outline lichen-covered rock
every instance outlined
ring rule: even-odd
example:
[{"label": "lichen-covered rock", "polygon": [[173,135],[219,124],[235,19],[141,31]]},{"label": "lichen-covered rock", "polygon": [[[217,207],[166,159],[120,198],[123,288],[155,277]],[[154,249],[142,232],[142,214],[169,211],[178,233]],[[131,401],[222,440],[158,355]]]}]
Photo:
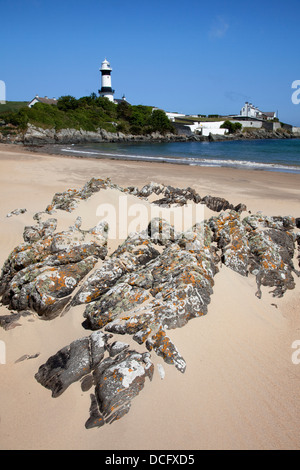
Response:
[{"label": "lichen-covered rock", "polygon": [[[217,270],[214,264],[213,250],[211,250],[211,237],[209,228],[206,224],[205,230],[196,229],[185,238],[183,233],[178,240],[185,246],[189,246],[191,239],[190,235],[193,234],[192,243],[198,242],[196,245],[197,249],[189,251],[181,248],[179,244],[174,243],[166,247],[160,255],[135,272],[134,275],[128,275],[121,278],[120,282],[125,280],[144,289],[151,294],[150,298],[138,307],[137,302],[130,301],[131,307],[128,313],[121,313],[114,319],[106,324],[105,330],[112,333],[133,335],[133,339],[142,345],[150,336],[155,337],[161,329],[172,329],[182,327],[191,319],[206,314],[211,295],[213,291],[214,277]],[[85,308],[89,316],[93,311],[93,306]],[[170,357],[164,356],[164,360],[168,359],[171,364]],[[155,347],[154,352],[160,349]],[[107,313],[103,317],[107,319]]]},{"label": "lichen-covered rock", "polygon": [[234,210],[240,213],[247,210],[246,204],[240,203],[235,206],[230,203],[224,198],[208,195],[202,198],[196,191],[194,188],[188,187],[183,189],[181,188],[176,188],[169,185],[165,185],[152,182],[145,185],[140,189],[136,187],[129,187],[123,190],[140,198],[146,199],[153,195],[160,195],[160,198],[151,200],[153,204],[165,207],[170,207],[174,205],[179,206],[186,205],[189,201],[198,204],[200,203],[205,205],[210,209],[217,212],[220,212],[224,210]]},{"label": "lichen-covered rock", "polygon": [[94,193],[98,192],[102,189],[113,188],[118,190],[123,191],[123,188],[115,184],[112,184],[110,179],[108,178],[104,180],[102,179],[93,178],[85,184],[83,188],[79,190],[75,189],[68,189],[67,191],[56,193],[53,198],[51,203],[46,207],[46,212],[51,213],[56,210],[63,210],[68,212],[72,212],[78,205],[81,200],[89,199]]},{"label": "lichen-covered rock", "polygon": [[27,226],[24,228],[23,237],[24,241],[29,243],[33,243],[46,237],[47,237],[55,232],[57,225],[57,219],[51,218],[44,222],[40,222],[36,225],[32,226]]},{"label": "lichen-covered rock", "polygon": [[296,219],[291,216],[273,216],[275,217],[266,216],[261,213],[256,213],[245,217],[242,222],[245,226],[253,229],[262,228],[260,229],[267,228],[274,228],[274,229],[287,231],[292,230],[296,227]]},{"label": "lichen-covered rock", "polygon": [[214,241],[216,241],[218,246],[221,250],[221,256],[224,264],[233,270],[244,276],[246,276],[248,272],[248,267],[249,249],[247,237],[247,233],[245,227],[241,221],[238,213],[234,211],[223,212],[217,217],[212,217],[210,220],[210,226],[214,233]]},{"label": "lichen-covered rock", "polygon": [[[129,345],[115,341],[111,344],[108,343],[112,336],[104,333],[99,330],[86,337],[74,341],[49,358],[46,363],[40,366],[35,378],[39,383],[52,392],[52,397],[58,397],[74,382],[81,381],[81,387],[83,391],[88,391],[94,384],[95,390],[91,397],[90,416],[86,423],[86,428],[100,427],[107,423],[111,423],[120,418],[130,410],[132,400],[143,389],[146,377],[152,380],[154,369],[149,353],[140,353],[128,349]],[[105,351],[109,351],[110,356],[105,358]]]},{"label": "lichen-covered rock", "polygon": [[80,282],[93,268],[99,259],[104,259],[107,253],[107,235],[108,225],[104,223],[87,231],[81,230],[78,222],[67,231],[55,233],[56,225],[56,219],[51,219],[32,227],[26,227],[24,231],[24,237],[26,241],[14,249],[4,264],[0,281],[0,293],[4,304],[17,311],[29,309],[36,311],[40,316],[52,317],[61,311],[71,299],[70,296]]},{"label": "lichen-covered rock", "polygon": [[170,364],[174,364],[177,369],[181,372],[184,373],[186,369],[186,364],[184,360],[179,353],[177,349],[170,339],[166,334],[162,327],[160,327],[158,332],[149,339],[147,339],[146,344],[147,349],[150,351],[154,350],[158,356],[161,356],[166,363]]},{"label": "lichen-covered rock", "polygon": [[182,206],[188,203],[188,201],[192,201],[196,203],[200,203],[201,199],[200,195],[193,189],[189,187],[185,189],[176,188],[169,186],[165,186],[161,192],[165,196],[152,202],[157,205],[169,207],[173,205]]},{"label": "lichen-covered rock", "polygon": [[150,238],[156,243],[163,245],[169,244],[173,242],[178,239],[180,235],[176,233],[174,227],[168,222],[158,217],[157,218],[153,218],[149,224],[148,229],[148,233]]},{"label": "lichen-covered rock", "polygon": [[154,369],[149,353],[140,354],[135,351],[125,351],[117,356],[113,359],[105,360],[96,367],[94,371],[95,393],[92,397],[92,402],[90,410],[90,417],[86,423],[86,428],[100,427],[107,423],[110,424],[124,416],[130,410],[131,402],[140,392],[144,387],[146,377],[152,380]]},{"label": "lichen-covered rock", "polygon": [[113,287],[98,300],[87,305],[83,316],[87,319],[88,328],[93,330],[103,328],[108,323],[112,321],[122,313],[132,309],[133,305],[141,304],[149,298],[149,294],[144,289],[124,283],[120,282]]},{"label": "lichen-covered rock", "polygon": [[161,194],[164,190],[165,186],[154,182],[150,182],[150,183],[145,185],[139,190],[140,189],[134,187],[132,188],[128,188],[131,193],[133,193],[138,196],[141,197],[147,198],[148,197],[154,193],[157,195]]},{"label": "lichen-covered rock", "polygon": [[58,397],[72,384],[91,372],[104,357],[107,342],[111,336],[99,331],[92,333],[89,337],[85,337],[74,341],[69,345],[63,348],[54,355],[49,358],[45,364],[41,365],[38,371],[35,375],[36,380],[47,389],[51,390],[53,397]]},{"label": "lichen-covered rock", "polygon": [[16,209],[8,213],[6,216],[8,218],[12,217],[14,215],[19,215],[24,213],[28,210],[25,208],[19,208],[21,209]]},{"label": "lichen-covered rock", "polygon": [[202,204],[205,204],[208,208],[212,210],[212,211],[219,212],[229,209],[234,209],[234,206],[227,201],[226,199],[218,197],[208,195],[203,198],[202,199]]},{"label": "lichen-covered rock", "polygon": [[7,290],[2,297],[2,303],[8,305],[15,310],[21,310],[30,309],[36,312],[41,316],[52,317],[59,313],[69,301],[71,294],[78,284],[88,273],[94,266],[97,261],[96,257],[89,257],[77,263],[66,265],[62,265],[57,267],[44,265],[40,263],[29,266],[18,272],[11,281]]},{"label": "lichen-covered rock", "polygon": [[141,232],[130,235],[105,262],[88,277],[72,300],[72,305],[77,305],[94,301],[98,299],[104,294],[125,274],[132,273],[140,267],[145,265],[151,260],[156,258],[159,254],[155,246],[146,232]]},{"label": "lichen-covered rock", "polygon": [[295,219],[291,217],[268,217],[261,214],[255,214],[245,217],[241,222],[239,213],[233,211],[228,212],[222,212],[219,216],[211,218],[209,222],[214,234],[214,239],[221,250],[222,254],[222,262],[227,266],[242,275],[246,276],[249,272],[256,276],[258,290],[256,296],[261,297],[261,285],[274,287],[273,296],[282,296],[287,289],[293,289],[295,285],[292,273],[298,274],[295,270],[293,264],[294,248],[295,240],[289,230],[295,226]]},{"label": "lichen-covered rock", "polygon": [[298,264],[300,268],[300,233],[297,233],[295,239],[297,243],[298,249],[298,255],[297,259],[299,260]]},{"label": "lichen-covered rock", "polygon": [[[261,291],[261,285],[272,287],[274,287],[273,296],[282,297],[286,290],[295,288],[295,283],[292,274],[294,270],[292,262],[293,255],[289,254],[288,250],[279,244],[274,242],[274,233],[272,233],[273,238],[271,237],[271,233],[267,231],[263,231],[259,232],[256,230],[248,234],[248,238],[251,254],[249,270],[256,278],[258,289],[256,295],[260,298],[262,294]],[[278,235],[276,239],[278,243],[279,241]]]},{"label": "lichen-covered rock", "polygon": [[129,347],[129,345],[123,342],[118,341],[114,341],[112,344],[108,344],[107,347],[107,349],[109,352],[110,357],[113,357],[128,349]]}]

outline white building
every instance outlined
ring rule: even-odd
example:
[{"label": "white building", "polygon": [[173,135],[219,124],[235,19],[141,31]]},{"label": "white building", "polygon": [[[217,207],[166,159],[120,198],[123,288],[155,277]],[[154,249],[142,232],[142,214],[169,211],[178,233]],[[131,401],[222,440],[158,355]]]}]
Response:
[{"label": "white building", "polygon": [[264,112],[260,110],[251,103],[247,102],[245,102],[245,104],[241,110],[240,112],[240,116],[256,119],[271,120],[277,118],[277,113],[275,112]]},{"label": "white building", "polygon": [[292,129],[293,134],[298,135],[296,136],[300,136],[300,127],[293,126]]},{"label": "white building", "polygon": [[245,117],[254,118],[261,118],[262,114],[260,110],[256,107],[251,104],[253,103],[245,102],[245,104],[241,110],[240,115]]},{"label": "white building", "polygon": [[226,121],[212,121],[208,122],[195,122],[191,125],[187,125],[190,129],[192,133],[200,134],[204,136],[209,136],[210,134],[215,135],[224,135],[228,133],[228,129],[224,128],[221,128],[221,125]]},{"label": "white building", "polygon": [[170,121],[174,122],[175,120],[175,118],[186,117],[186,115],[185,114],[181,114],[176,112],[166,112],[167,117],[171,120]]},{"label": "white building", "polygon": [[110,101],[114,102],[114,94],[115,90],[112,89],[111,82],[111,73],[112,69],[109,62],[108,62],[106,58],[104,58],[106,59],[102,62],[100,70],[101,74],[101,88],[99,91],[99,95],[102,97],[108,98]]},{"label": "white building", "polygon": [[28,104],[28,108],[29,106],[30,108],[35,105],[34,104],[38,103],[51,104],[57,105],[57,100],[54,98],[48,98],[47,96],[43,97],[39,97],[37,94]]}]

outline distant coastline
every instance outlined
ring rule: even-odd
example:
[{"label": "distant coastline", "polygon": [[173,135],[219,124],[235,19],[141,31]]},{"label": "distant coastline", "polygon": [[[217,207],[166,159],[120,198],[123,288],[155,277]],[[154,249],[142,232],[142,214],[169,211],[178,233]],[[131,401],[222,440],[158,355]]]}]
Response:
[{"label": "distant coastline", "polygon": [[195,134],[189,135],[168,133],[164,134],[156,132],[146,135],[139,135],[127,134],[120,132],[109,132],[101,128],[96,132],[74,129],[65,129],[59,130],[36,127],[30,124],[25,132],[14,133],[3,135],[0,134],[0,142],[8,144],[22,144],[26,146],[42,146],[56,144],[61,144],[68,145],[75,144],[98,143],[131,142],[205,142],[226,141],[268,139],[298,139],[300,136],[284,130],[272,131],[264,129],[253,129],[232,134],[227,134],[223,136],[211,134],[208,136],[204,136]]},{"label": "distant coastline", "polygon": [[180,140],[158,140],[158,135],[156,140],[129,141],[125,140],[112,142],[89,142],[63,143],[39,145],[22,145],[25,150],[55,156],[61,156],[69,158],[97,160],[117,160],[125,162],[132,162],[169,164],[186,167],[220,167],[227,168],[291,173],[300,174],[300,139],[283,139],[277,138],[261,139],[219,139],[214,141],[189,139],[184,141]]}]

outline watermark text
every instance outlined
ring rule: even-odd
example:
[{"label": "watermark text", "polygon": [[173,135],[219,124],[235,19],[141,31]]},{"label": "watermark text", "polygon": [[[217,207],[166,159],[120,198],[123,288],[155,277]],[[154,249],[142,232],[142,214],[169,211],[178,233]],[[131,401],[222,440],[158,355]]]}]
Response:
[{"label": "watermark text", "polygon": [[6,364],[6,345],[4,341],[0,340],[0,364]]},{"label": "watermark text", "polygon": [[5,104],[6,102],[6,86],[4,81],[2,80],[0,80],[0,104]]},{"label": "watermark text", "polygon": [[[172,227],[178,232],[185,232],[189,230],[196,224],[201,224],[204,220],[204,209],[203,205],[185,204],[187,205],[168,208],[159,207],[152,204],[148,206],[140,203],[129,204],[127,196],[120,196],[118,200],[118,204],[103,203],[98,206],[96,212],[96,216],[100,219],[98,223],[106,221],[109,226],[109,239],[126,239],[130,233],[138,232],[146,229],[150,229],[150,238],[152,235],[151,230],[155,231],[158,227],[154,224],[148,224],[155,219],[163,219],[166,223],[163,229],[164,231],[164,238],[172,238]],[[171,228],[168,233],[167,226],[169,224]]]},{"label": "watermark text", "polygon": [[292,349],[296,349],[295,350],[292,355],[292,360],[293,364],[298,365],[300,364],[300,340],[295,340],[292,344]]},{"label": "watermark text", "polygon": [[300,102],[300,80],[294,80],[292,84],[291,88],[296,90],[292,93],[292,95],[291,99],[293,104],[298,105]]}]

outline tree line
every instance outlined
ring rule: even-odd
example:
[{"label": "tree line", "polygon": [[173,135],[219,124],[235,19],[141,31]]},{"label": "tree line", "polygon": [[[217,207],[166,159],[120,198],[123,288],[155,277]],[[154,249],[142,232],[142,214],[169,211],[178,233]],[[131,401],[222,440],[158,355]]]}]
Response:
[{"label": "tree line", "polygon": [[62,96],[57,100],[57,105],[51,104],[37,103],[30,108],[26,106],[18,110],[0,114],[0,118],[5,124],[14,126],[25,130],[30,123],[39,127],[60,129],[69,128],[82,129],[88,131],[97,131],[100,127],[111,132],[122,132],[126,134],[143,135],[159,132],[162,134],[171,133],[176,133],[176,130],[166,115],[164,111],[149,106],[139,105],[131,105],[124,100],[116,104],[106,98],[98,97],[94,92],[89,96],[85,96],[78,99],[70,95]]}]

